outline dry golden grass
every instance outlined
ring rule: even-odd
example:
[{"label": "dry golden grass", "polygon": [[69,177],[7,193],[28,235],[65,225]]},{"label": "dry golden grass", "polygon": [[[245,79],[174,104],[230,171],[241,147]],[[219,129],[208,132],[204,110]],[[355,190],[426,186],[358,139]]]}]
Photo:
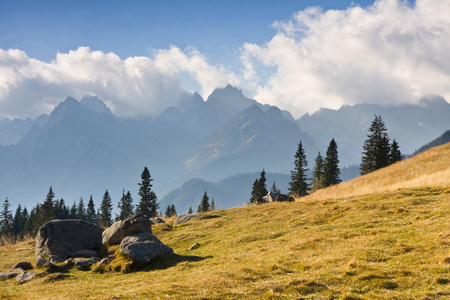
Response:
[{"label": "dry golden grass", "polygon": [[[274,203],[236,208],[209,213],[188,223],[173,227],[169,224],[158,224],[153,227],[154,234],[174,250],[175,254],[165,260],[158,260],[146,268],[132,273],[109,272],[102,274],[91,271],[70,270],[62,276],[50,274],[44,270],[37,270],[37,279],[18,285],[11,279],[0,281],[0,298],[7,299],[247,299],[450,299],[450,185],[439,186],[412,188],[350,196],[338,199],[324,199],[312,200],[308,197],[299,202],[283,203]],[[18,249],[29,248],[33,241],[27,241],[19,244],[0,247],[0,271],[7,271],[19,260],[34,261],[34,249],[14,251]],[[192,250],[186,250],[196,242],[200,245]]]},{"label": "dry golden grass", "polygon": [[308,196],[303,198],[297,198],[299,201],[329,198],[343,198],[357,195],[374,194],[408,188],[418,188],[450,185],[450,143],[433,148],[416,156],[397,163],[389,167],[378,170],[344,183],[324,189],[319,190]]}]

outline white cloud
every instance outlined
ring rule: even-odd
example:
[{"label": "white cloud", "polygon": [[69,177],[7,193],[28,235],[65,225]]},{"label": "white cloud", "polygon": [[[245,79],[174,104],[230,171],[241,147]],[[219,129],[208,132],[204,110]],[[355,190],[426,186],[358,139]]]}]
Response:
[{"label": "white cloud", "polygon": [[[322,11],[318,8],[309,8],[294,14],[288,23],[273,23],[278,33],[265,45],[247,44],[243,45],[241,58],[245,68],[244,77],[256,90],[254,97],[260,101],[273,104],[292,111],[297,117],[306,112],[312,112],[321,107],[337,108],[344,104],[351,104],[363,102],[380,103],[416,103],[422,95],[439,94],[450,100],[450,61],[447,57],[450,52],[450,20],[447,15],[450,10],[450,1],[418,0],[412,8],[408,3],[395,0],[381,0],[366,9],[359,7],[353,7],[340,11]],[[275,70],[263,83],[259,74],[267,67]]]},{"label": "white cloud", "polygon": [[81,47],[68,53],[58,53],[56,59],[49,64],[38,60],[29,58],[24,51],[16,50],[0,50],[0,117],[35,117],[40,114],[50,112],[57,104],[68,96],[72,96],[79,99],[85,95],[96,95],[105,101],[115,114],[124,117],[138,117],[156,115],[169,106],[174,104],[186,97],[186,93],[181,87],[180,71],[185,71],[191,74],[201,87],[204,95],[208,96],[215,87],[238,82],[233,74],[220,67],[210,66],[205,57],[193,49],[189,49],[186,53],[175,47],[165,50],[156,51],[154,59],[147,57],[130,57],[123,60],[113,53],[105,53],[101,51],[94,51],[87,47]]}]

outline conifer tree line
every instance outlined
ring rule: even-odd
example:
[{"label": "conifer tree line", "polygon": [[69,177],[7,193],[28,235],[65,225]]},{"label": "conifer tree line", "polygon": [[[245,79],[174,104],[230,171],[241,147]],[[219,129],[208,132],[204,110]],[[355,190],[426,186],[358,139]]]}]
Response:
[{"label": "conifer tree line", "polygon": [[[16,240],[25,238],[23,236],[35,236],[40,226],[53,219],[78,219],[87,221],[105,228],[111,226],[114,221],[123,220],[131,216],[136,213],[141,213],[152,217],[156,217],[159,206],[156,195],[151,189],[151,176],[146,166],[141,175],[141,180],[139,192],[140,200],[138,204],[134,206],[132,196],[130,191],[123,190],[122,195],[117,207],[119,211],[114,220],[112,215],[113,207],[112,200],[108,190],[105,191],[99,209],[96,210],[92,194],[86,206],[83,198],[76,202],[70,207],[66,204],[64,199],[55,199],[55,195],[51,185],[46,197],[42,204],[38,203],[30,212],[19,204],[14,214],[12,213],[10,203],[8,197],[4,200],[0,217],[0,236]],[[176,210],[174,204],[170,208],[170,216],[176,215]]]},{"label": "conifer tree line", "polygon": [[[214,199],[213,197],[210,204],[209,199],[209,197],[206,191],[205,191],[197,210],[197,212],[201,213],[202,212],[215,211],[215,206]],[[192,209],[191,207],[189,211],[188,213],[192,213]]]}]

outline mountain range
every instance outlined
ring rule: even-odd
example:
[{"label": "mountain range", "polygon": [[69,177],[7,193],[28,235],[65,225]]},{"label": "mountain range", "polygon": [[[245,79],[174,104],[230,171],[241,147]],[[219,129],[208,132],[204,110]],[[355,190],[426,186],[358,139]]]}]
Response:
[{"label": "mountain range", "polygon": [[[70,97],[61,102],[49,115],[43,115],[34,120],[4,119],[0,121],[0,198],[9,198],[13,206],[19,203],[28,207],[44,200],[48,189],[52,186],[57,198],[63,198],[69,204],[92,195],[98,205],[103,194],[107,188],[116,204],[119,199],[123,189],[131,191],[136,203],[141,173],[145,165],[149,168],[153,181],[153,189],[159,197],[161,210],[171,203],[175,204],[179,213],[184,213],[191,205],[195,210],[205,190],[215,201],[216,207],[226,208],[246,203],[249,197],[252,183],[264,168],[267,174],[269,188],[274,181],[283,192],[287,192],[290,171],[293,167],[294,155],[301,139],[311,168],[319,150],[324,156],[329,142],[333,137],[337,142],[342,171],[342,179],[347,180],[356,177],[363,143],[374,114],[381,115],[386,124],[390,137],[397,140],[403,153],[410,153],[437,137],[450,128],[450,104],[440,97],[424,98],[419,105],[387,106],[362,104],[342,107],[338,110],[323,109],[295,120],[290,113],[269,105],[263,105],[243,95],[242,91],[230,86],[215,90],[206,101],[196,93],[175,107],[170,107],[156,118],[141,120],[122,119],[114,115],[101,99],[87,96],[80,101]],[[343,168],[352,164],[353,168]]]}]

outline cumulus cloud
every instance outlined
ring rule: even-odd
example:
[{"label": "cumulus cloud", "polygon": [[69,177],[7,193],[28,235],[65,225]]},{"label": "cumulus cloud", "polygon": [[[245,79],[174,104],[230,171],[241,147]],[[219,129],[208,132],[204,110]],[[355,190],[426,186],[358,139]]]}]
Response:
[{"label": "cumulus cloud", "polygon": [[[423,96],[430,94],[438,94],[450,99],[450,62],[447,58],[450,51],[450,21],[446,12],[450,11],[450,1],[417,0],[413,6],[405,2],[394,0],[378,0],[372,6],[364,9],[358,6],[338,11],[330,10],[325,12],[316,7],[311,8],[295,13],[289,22],[277,22],[272,25],[277,29],[277,34],[264,45],[246,44],[242,47],[241,57],[244,67],[243,77],[255,88],[254,98],[264,102],[278,105],[293,112],[297,117],[306,112],[312,112],[321,107],[337,108],[344,104],[351,104],[365,102],[386,104],[407,103],[416,103]],[[274,72],[262,81],[260,75],[267,67]]]},{"label": "cumulus cloud", "polygon": [[175,47],[165,50],[156,51],[154,58],[144,57],[129,57],[123,60],[113,53],[105,53],[101,51],[94,51],[87,47],[81,47],[68,53],[58,53],[55,60],[49,63],[30,58],[22,51],[13,49],[7,50],[0,49],[0,117],[35,117],[43,113],[48,113],[62,100],[69,95],[79,99],[85,95],[96,95],[105,101],[115,114],[124,117],[140,117],[156,115],[169,106],[175,104],[185,98],[187,94],[182,88],[180,72],[185,71],[193,76],[207,96],[215,87],[237,82],[232,73],[228,72],[222,68],[213,66],[208,63],[205,57],[193,49],[189,49],[186,53]]}]

